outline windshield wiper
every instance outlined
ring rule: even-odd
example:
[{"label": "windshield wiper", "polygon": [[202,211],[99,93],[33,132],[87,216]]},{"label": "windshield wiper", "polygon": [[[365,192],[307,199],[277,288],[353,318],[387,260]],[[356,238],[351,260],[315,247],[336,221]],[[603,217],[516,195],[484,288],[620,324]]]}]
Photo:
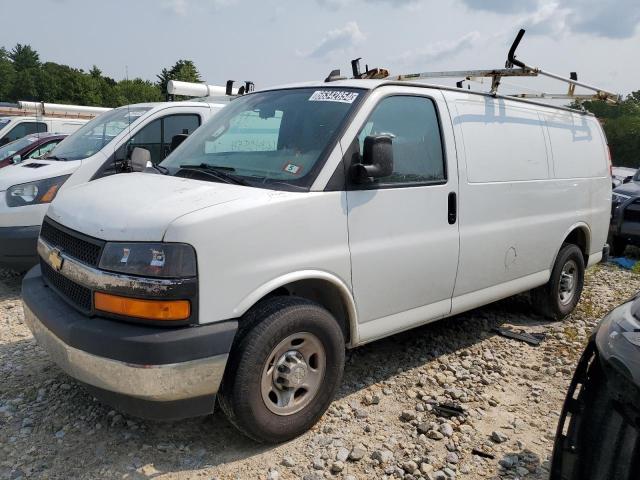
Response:
[{"label": "windshield wiper", "polygon": [[151,166],[146,169],[147,170],[151,169],[156,171],[158,173],[164,175],[169,175],[170,173],[169,169],[163,166],[155,164],[152,164]]},{"label": "windshield wiper", "polygon": [[249,183],[235,175],[228,173],[236,170],[232,167],[216,166],[203,163],[196,165],[189,165],[191,164],[180,165],[180,169],[187,170],[192,170],[204,173],[226,183],[249,186]]},{"label": "windshield wiper", "polygon": [[41,159],[44,160],[49,160],[66,161],[67,159],[67,158],[55,156],[56,155],[52,155]]}]

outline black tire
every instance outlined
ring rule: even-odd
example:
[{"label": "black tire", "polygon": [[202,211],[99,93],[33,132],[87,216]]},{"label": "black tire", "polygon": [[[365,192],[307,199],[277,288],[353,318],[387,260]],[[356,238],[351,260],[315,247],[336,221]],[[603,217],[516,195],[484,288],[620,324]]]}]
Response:
[{"label": "black tire", "polygon": [[[584,284],[584,276],[585,266],[583,254],[579,248],[573,244],[564,244],[560,250],[557,257],[548,283],[532,291],[532,298],[534,305],[539,313],[550,319],[558,321],[563,319],[571,313],[575,308],[579,301]],[[560,292],[563,268],[570,262],[574,262],[576,277],[574,281],[575,289],[569,301],[565,302],[561,301]]]},{"label": "black tire", "polygon": [[[345,360],[345,342],[342,330],[332,315],[320,305],[305,299],[296,297],[273,297],[262,302],[248,312],[241,321],[241,329],[231,351],[221,389],[218,396],[220,405],[228,418],[242,433],[259,442],[278,443],[297,437],[312,427],[322,416],[332,401],[341,383]],[[326,364],[320,387],[307,405],[300,411],[287,415],[278,415],[270,410],[263,399],[261,381],[265,365],[276,346],[288,336],[308,331],[319,340],[325,350]]]},{"label": "black tire", "polygon": [[623,256],[627,245],[626,241],[622,238],[614,236],[610,238],[610,257],[619,257]]}]

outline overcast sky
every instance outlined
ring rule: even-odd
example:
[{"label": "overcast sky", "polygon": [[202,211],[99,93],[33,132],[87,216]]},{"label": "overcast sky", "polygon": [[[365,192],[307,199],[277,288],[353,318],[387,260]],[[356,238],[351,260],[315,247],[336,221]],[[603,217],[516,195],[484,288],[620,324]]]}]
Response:
[{"label": "overcast sky", "polygon": [[[349,59],[360,57],[371,66],[385,67],[396,73],[420,71],[503,67],[510,42],[520,27],[527,28],[527,33],[519,51],[519,57],[528,63],[561,74],[576,70],[581,80],[624,93],[640,89],[640,0],[233,0],[63,0],[15,1],[0,0],[1,17],[0,44],[10,48],[17,43],[31,44],[40,54],[41,58],[89,70],[94,63],[115,79],[124,78],[127,65],[130,79],[137,76],[152,80],[163,67],[172,65],[179,58],[193,59],[207,83],[223,84],[227,79],[254,80],[258,88],[296,81],[323,79],[333,67],[350,73]],[[530,81],[526,84],[535,89],[541,84]],[[544,84],[543,89],[552,90],[551,85]]]}]

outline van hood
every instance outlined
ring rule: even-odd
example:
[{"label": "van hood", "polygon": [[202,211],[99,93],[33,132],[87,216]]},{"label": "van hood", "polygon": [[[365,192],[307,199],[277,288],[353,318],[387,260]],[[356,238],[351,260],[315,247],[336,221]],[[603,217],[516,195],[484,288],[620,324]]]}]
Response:
[{"label": "van hood", "polygon": [[162,241],[167,228],[177,218],[200,209],[253,197],[269,196],[269,190],[146,173],[130,173],[116,175],[76,186],[61,192],[49,208],[47,215],[55,221],[71,229],[93,237],[109,241]]},{"label": "van hood", "polygon": [[11,165],[4,168],[0,169],[0,192],[6,190],[12,186],[35,181],[71,174],[79,168],[81,161],[65,161],[43,160],[26,160],[18,165]]}]

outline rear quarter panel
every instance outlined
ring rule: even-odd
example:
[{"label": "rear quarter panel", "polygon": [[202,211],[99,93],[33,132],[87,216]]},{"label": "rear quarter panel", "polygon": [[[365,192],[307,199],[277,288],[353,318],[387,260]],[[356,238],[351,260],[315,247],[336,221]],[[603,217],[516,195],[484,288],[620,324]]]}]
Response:
[{"label": "rear quarter panel", "polygon": [[[610,206],[610,181],[608,177],[606,147],[600,127],[594,118],[551,108],[499,98],[452,92],[446,94],[450,108],[459,158],[460,180],[460,257],[454,297],[511,282],[529,288],[538,285],[515,282],[529,275],[534,283],[540,284],[547,280],[561,243],[573,227],[582,226],[590,231],[589,253],[601,251],[605,242]],[[505,291],[504,296],[517,292]]]}]

